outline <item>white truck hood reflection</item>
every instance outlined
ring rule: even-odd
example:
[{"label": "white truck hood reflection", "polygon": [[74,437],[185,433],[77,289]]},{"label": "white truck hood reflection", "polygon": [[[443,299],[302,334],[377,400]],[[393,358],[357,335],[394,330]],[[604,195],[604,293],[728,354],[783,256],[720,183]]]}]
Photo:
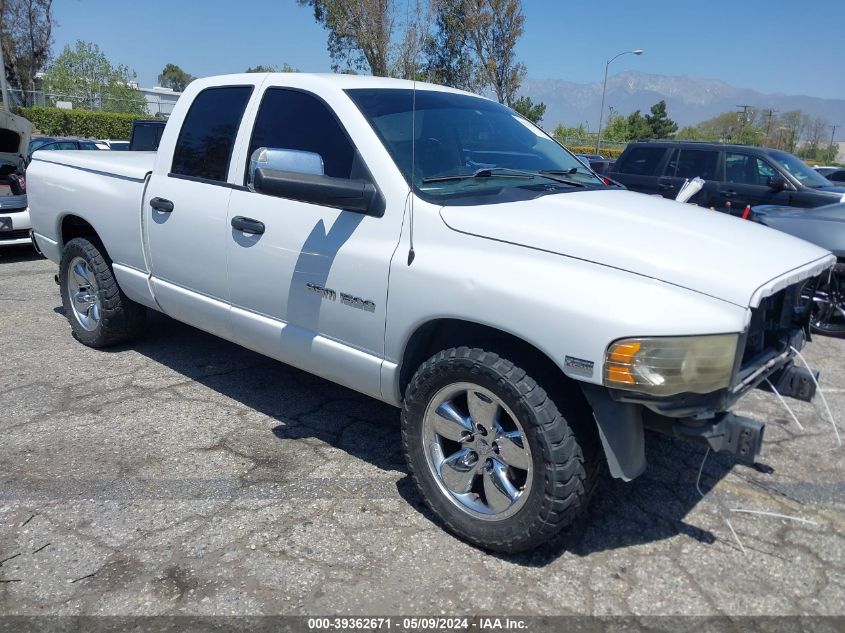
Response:
[{"label": "white truck hood reflection", "polygon": [[522,202],[474,206],[448,206],[441,209],[441,218],[452,230],[588,261],[656,279],[715,297],[744,307],[757,305],[761,299],[790,284],[812,276],[831,266],[835,260],[829,252],[810,243],[760,225],[696,206],[622,190],[597,190],[548,195]]}]

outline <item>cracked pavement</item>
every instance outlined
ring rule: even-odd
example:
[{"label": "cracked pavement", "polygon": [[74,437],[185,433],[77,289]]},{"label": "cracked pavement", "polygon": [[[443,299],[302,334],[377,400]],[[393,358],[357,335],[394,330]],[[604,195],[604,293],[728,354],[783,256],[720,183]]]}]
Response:
[{"label": "cracked pavement", "polygon": [[[53,279],[57,267],[26,249],[0,250],[0,588],[0,613],[25,615],[400,614],[408,615],[507,614],[679,615],[688,614],[845,615],[845,487],[842,456],[820,401],[793,405],[806,430],[798,429],[772,394],[756,392],[741,400],[735,411],[767,421],[762,467],[751,468],[711,454],[702,472],[703,501],[696,490],[696,478],[705,450],[654,435],[647,436],[648,470],[630,484],[602,477],[587,517],[548,547],[520,556],[491,555],[470,547],[442,530],[423,506],[406,473],[399,448],[398,410],[153,313],[143,340],[107,351],[90,350],[72,339]],[[845,341],[817,337],[807,350],[808,361],[821,370],[821,381],[841,430],[845,415]],[[803,522],[729,511],[733,508],[772,512],[803,518]],[[743,554],[723,518],[728,514],[745,550]]]}]

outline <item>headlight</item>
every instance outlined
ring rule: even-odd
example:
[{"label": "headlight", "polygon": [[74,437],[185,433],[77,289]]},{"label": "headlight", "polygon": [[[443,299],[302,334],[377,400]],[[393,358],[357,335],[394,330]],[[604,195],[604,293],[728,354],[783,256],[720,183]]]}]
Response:
[{"label": "headlight", "polygon": [[638,338],[622,339],[611,344],[607,350],[604,369],[604,384],[609,387],[641,392],[659,396],[668,396],[684,392],[709,393],[729,386],[737,351],[738,334],[702,336]]}]

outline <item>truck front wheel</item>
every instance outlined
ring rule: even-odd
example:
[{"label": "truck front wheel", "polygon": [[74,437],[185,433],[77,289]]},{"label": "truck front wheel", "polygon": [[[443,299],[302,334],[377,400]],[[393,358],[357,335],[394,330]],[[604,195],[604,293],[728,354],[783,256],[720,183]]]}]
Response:
[{"label": "truck front wheel", "polygon": [[482,349],[462,347],[442,351],[421,365],[407,387],[402,416],[403,447],[409,470],[427,505],[453,533],[484,549],[505,552],[517,552],[537,547],[571,522],[581,513],[599,468],[584,464],[583,452],[570,424],[546,393],[523,369],[499,355]]},{"label": "truck front wheel", "polygon": [[121,343],[136,337],[143,331],[147,309],[126,297],[117,284],[108,257],[100,244],[85,238],[75,238],[66,243],[59,268],[59,287],[65,313],[76,339],[88,346],[97,348]]}]

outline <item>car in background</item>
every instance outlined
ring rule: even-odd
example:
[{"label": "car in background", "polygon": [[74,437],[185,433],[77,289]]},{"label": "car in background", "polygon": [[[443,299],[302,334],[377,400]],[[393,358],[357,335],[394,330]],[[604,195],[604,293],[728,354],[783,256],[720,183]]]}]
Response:
[{"label": "car in background", "polygon": [[810,282],[803,288],[802,295],[806,301],[813,300],[811,326],[815,332],[832,336],[845,337],[845,202],[807,210],[794,208],[766,205],[754,207],[749,219],[808,241],[829,250],[836,256],[838,261],[829,278]]},{"label": "car in background", "polygon": [[131,151],[157,151],[165,127],[166,121],[162,119],[153,119],[149,120],[134,120],[132,123],[132,130],[128,149]]},{"label": "car in background", "polygon": [[839,167],[815,167],[815,170],[833,184],[838,186],[845,185],[845,168]]},{"label": "car in background", "polygon": [[115,140],[109,139],[101,141],[101,142],[106,144],[110,150],[115,151],[128,151],[129,149],[130,142],[126,140]]},{"label": "car in background", "polygon": [[30,161],[33,152],[39,150],[107,150],[108,146],[104,142],[86,139],[67,137],[38,136],[32,138],[29,143],[27,156]]},{"label": "car in background", "polygon": [[25,164],[25,153],[31,137],[32,127],[29,121],[19,116],[0,109],[0,247],[30,243],[30,232],[31,228],[26,191]]},{"label": "car in background", "polygon": [[840,202],[845,194],[845,186],[837,187],[798,158],[786,152],[770,148],[682,141],[643,141],[629,144],[617,161],[609,176],[631,190],[674,199],[686,180],[699,177],[706,181],[703,188],[691,199],[693,203],[738,215],[748,206],[771,205],[811,208]]},{"label": "car in background", "polygon": [[613,171],[616,163],[616,159],[597,159],[595,160],[590,160],[589,165],[592,170],[599,175],[604,177],[609,176],[611,171]]}]

